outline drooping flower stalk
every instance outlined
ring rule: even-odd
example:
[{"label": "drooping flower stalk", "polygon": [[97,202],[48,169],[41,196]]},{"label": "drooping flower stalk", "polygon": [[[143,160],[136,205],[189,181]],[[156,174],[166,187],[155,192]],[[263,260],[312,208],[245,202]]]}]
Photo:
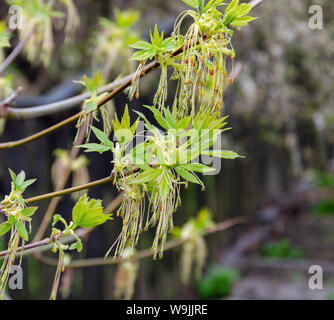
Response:
[{"label": "drooping flower stalk", "polygon": [[128,184],[128,180],[133,177],[125,177],[120,183],[119,187],[123,192],[123,201],[116,215],[122,217],[123,225],[119,239],[117,242],[117,246],[115,251],[115,255],[121,255],[128,243],[130,249],[134,250],[138,242],[140,233],[141,233],[143,229],[144,209],[145,211],[144,198],[145,194],[140,186]]}]

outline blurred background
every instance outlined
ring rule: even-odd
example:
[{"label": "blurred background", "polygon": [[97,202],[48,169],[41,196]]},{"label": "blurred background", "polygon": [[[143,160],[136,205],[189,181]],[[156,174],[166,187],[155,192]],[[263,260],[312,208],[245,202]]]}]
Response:
[{"label": "blurred background", "polygon": [[[137,264],[69,269],[62,276],[61,299],[114,299],[122,286],[134,289],[133,299],[330,299],[334,298],[334,63],[334,2],[330,0],[265,0],[251,14],[260,18],[234,36],[233,42],[239,70],[237,78],[226,94],[224,111],[232,129],[223,135],[223,145],[243,155],[244,159],[222,161],[221,172],[215,176],[203,176],[206,192],[193,185],[182,191],[183,204],[175,215],[175,226],[182,226],[204,208],[210,211],[215,223],[241,216],[247,216],[251,222],[205,237],[207,254],[202,275],[197,278],[192,274],[187,284],[180,280],[186,251],[179,247],[165,253],[163,260],[142,259]],[[80,19],[80,25],[70,40],[64,41],[65,34],[61,26],[54,25],[54,38],[55,48],[48,68],[29,62],[23,53],[9,69],[15,88],[20,85],[24,91],[16,103],[16,107],[32,107],[58,101],[80,93],[83,88],[71,81],[102,67],[107,83],[120,75],[124,76],[136,70],[136,65],[127,60],[134,52],[123,44],[135,38],[145,38],[156,23],[167,32],[172,30],[175,18],[187,7],[180,1],[140,0],[83,0],[75,2]],[[51,192],[54,188],[51,178],[51,168],[62,152],[54,153],[55,149],[70,150],[76,131],[74,125],[69,125],[53,134],[21,147],[0,151],[0,198],[9,193],[10,179],[7,167],[17,172],[23,169],[29,178],[39,178],[29,190],[25,197]],[[10,292],[12,299],[48,299],[56,268],[30,257],[23,259],[24,289]],[[80,110],[79,104],[75,109],[54,115],[24,121],[10,120],[6,121],[0,142],[16,140],[53,125]],[[116,216],[113,221],[98,228],[86,237],[83,253],[73,255],[73,259],[103,257],[120,232],[121,219]],[[109,107],[121,116],[127,102],[130,110],[142,110],[140,105],[151,104],[160,73],[154,72],[142,80],[140,98],[129,103],[126,94],[118,95]],[[67,186],[81,182],[89,176],[92,181],[107,176],[112,171],[111,154],[84,154],[89,162],[83,161],[81,175],[72,176]],[[310,30],[308,23],[311,16],[308,11],[312,4],[322,5],[324,13],[324,29]],[[323,290],[311,290],[308,285],[310,276],[308,272],[310,265],[321,265],[324,273]],[[105,206],[118,195],[112,184],[89,190],[89,196],[103,199]],[[75,201],[69,196],[65,196],[58,204],[56,212],[69,219]],[[33,220],[33,234],[35,233],[49,202],[44,200]],[[129,24],[113,23],[121,10],[133,10]],[[138,250],[149,248],[154,234],[150,230],[142,235]],[[8,14],[8,5],[0,0],[0,18],[5,21]],[[5,250],[6,240],[2,237],[0,241],[0,250]],[[15,34],[11,41],[14,47],[19,39]],[[7,56],[13,50],[9,48],[4,51]]]}]

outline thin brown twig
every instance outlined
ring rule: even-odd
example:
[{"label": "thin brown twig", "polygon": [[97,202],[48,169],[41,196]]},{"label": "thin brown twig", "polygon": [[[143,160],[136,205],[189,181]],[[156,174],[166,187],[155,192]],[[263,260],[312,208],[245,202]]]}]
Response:
[{"label": "thin brown twig", "polygon": [[[24,251],[41,247],[49,244],[55,241],[60,239],[63,236],[62,233],[61,233],[56,236],[46,238],[40,241],[39,241],[24,245],[25,246],[18,247],[17,252],[19,253]],[[10,251],[6,250],[0,252],[0,257],[2,257],[6,256],[9,252]]]},{"label": "thin brown twig", "polygon": [[[73,261],[66,265],[66,268],[81,268],[101,266],[119,264],[128,260],[132,261],[136,261],[153,256],[154,254],[151,249],[147,249],[140,251],[129,258],[117,258],[113,257],[107,258],[100,258],[82,259]],[[239,224],[245,223],[249,220],[245,217],[236,217],[223,222],[219,223],[203,232],[202,236],[206,236],[217,232],[222,231]],[[168,241],[164,247],[164,252],[175,248],[180,246],[190,240],[186,239],[175,239]],[[57,260],[48,257],[44,257],[39,261],[48,265],[55,266],[57,265]]]},{"label": "thin brown twig", "polygon": [[113,176],[111,175],[102,179],[98,180],[82,185],[70,188],[57,191],[51,193],[45,194],[27,199],[25,200],[28,204],[47,199],[58,197],[69,194],[79,191],[92,188],[98,186],[111,182],[113,180]]},{"label": "thin brown twig", "polygon": [[[82,114],[82,111],[77,114],[55,125],[33,135],[19,140],[10,142],[0,143],[0,149],[4,149],[16,147],[20,146],[38,139],[55,131],[62,127],[79,119]],[[109,101],[125,89],[130,86],[132,81],[131,79],[127,79],[124,83],[114,90],[104,98],[99,103],[98,107],[100,107]],[[149,73],[156,68],[160,66],[160,63],[156,60],[149,64],[145,67],[140,75],[142,77]],[[183,48],[180,48],[173,52],[172,57],[175,57],[183,52]],[[249,4],[255,6],[263,2],[263,0],[252,0]],[[206,40],[206,35],[203,35],[203,39]],[[191,46],[185,46],[189,48]]]},{"label": "thin brown twig", "polygon": [[[17,147],[28,143],[36,140],[43,136],[47,135],[53,132],[66,125],[78,120],[83,113],[83,110],[73,116],[55,125],[48,128],[28,137],[15,141],[8,142],[4,143],[0,143],[0,149],[4,149]],[[128,78],[124,83],[107,95],[99,102],[98,107],[99,108],[105,104],[127,88],[131,85],[132,79]],[[145,66],[139,76],[141,78],[155,69],[160,66],[160,63],[156,60]],[[175,57],[183,52],[183,46],[172,53],[171,57]],[[206,35],[203,35],[203,39],[206,40]]]},{"label": "thin brown twig", "polygon": [[[43,105],[32,107],[21,108],[11,107],[8,108],[8,112],[7,119],[12,120],[22,120],[39,118],[47,115],[51,115],[70,110],[74,107],[80,106],[82,102],[86,99],[90,98],[91,94],[90,92],[86,92],[67,99]],[[101,94],[112,91],[127,80],[132,78],[134,74],[130,74],[130,75],[124,78],[116,80],[102,87],[98,90],[98,94]]]},{"label": "thin brown twig", "polygon": [[[21,255],[33,254],[40,251],[41,247],[46,247],[56,239],[49,237],[42,240],[34,241],[32,243],[19,247],[17,251],[17,255]],[[104,211],[104,214],[110,214],[116,210],[121,203],[123,198],[123,194],[119,194],[115,199],[114,198]],[[96,228],[83,229],[85,228],[80,228],[76,233],[79,237],[83,237],[91,232]],[[62,239],[62,234],[59,234],[57,240],[60,240],[63,244],[68,243],[76,239],[72,236],[66,237],[66,239]],[[6,256],[9,251],[8,250],[0,252],[0,258]]]},{"label": "thin brown twig", "polygon": [[[77,120],[78,120],[83,113],[82,111],[73,116],[58,123],[57,124],[39,132],[28,137],[15,141],[0,143],[0,149],[5,149],[17,147],[28,143],[36,140],[42,137],[54,132],[60,128]],[[131,85],[132,80],[128,79],[124,83],[107,95],[99,102],[98,106],[99,108],[105,104]],[[140,77],[142,77],[156,68],[161,64],[157,61],[153,61],[144,68],[143,73],[140,74]]]},{"label": "thin brown twig", "polygon": [[22,87],[18,87],[15,92],[14,92],[8,97],[1,102],[0,103],[0,118],[7,118],[7,116],[9,112],[9,106],[13,104],[14,101],[18,98],[21,93],[23,89]]},{"label": "thin brown twig", "polygon": [[[109,265],[122,263],[123,262],[129,260],[137,261],[154,255],[151,249],[147,249],[138,252],[130,258],[113,258],[115,257],[107,258],[102,258],[82,259],[73,261],[65,267],[69,268],[78,268]],[[245,223],[249,220],[245,217],[237,217],[218,223],[204,231],[202,235],[205,236],[221,231],[225,230],[229,228],[242,223]],[[56,238],[52,239],[50,237],[40,241],[25,245],[24,247],[19,247],[18,250],[19,254],[29,251],[30,254],[38,251],[41,247],[45,247],[56,240],[61,240],[63,234],[59,234]],[[188,239],[175,239],[168,241],[164,247],[164,251],[167,251],[179,246],[188,241]],[[52,266],[57,265],[57,260],[50,258],[38,256],[38,260],[44,263]],[[90,233],[93,229],[83,229],[76,233],[81,237],[86,232]],[[8,254],[8,250],[0,252],[0,257],[4,257]]]}]

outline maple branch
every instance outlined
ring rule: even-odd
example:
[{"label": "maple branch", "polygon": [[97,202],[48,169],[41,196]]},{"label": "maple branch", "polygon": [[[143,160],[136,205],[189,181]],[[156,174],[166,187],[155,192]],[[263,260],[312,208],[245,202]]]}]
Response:
[{"label": "maple branch", "polygon": [[[136,253],[132,257],[128,258],[114,258],[116,257],[102,258],[80,259],[70,262],[65,268],[81,268],[101,266],[119,264],[126,261],[136,261],[153,256],[154,252],[150,249],[146,249]],[[245,223],[249,220],[244,217],[236,217],[216,224],[212,227],[207,229],[203,232],[202,236],[205,236],[216,233],[220,231],[223,231],[241,223]],[[164,252],[175,248],[180,246],[190,240],[188,239],[174,239],[167,242],[164,247]],[[57,260],[52,258],[44,257],[38,261],[45,263],[46,265],[57,266]]]}]

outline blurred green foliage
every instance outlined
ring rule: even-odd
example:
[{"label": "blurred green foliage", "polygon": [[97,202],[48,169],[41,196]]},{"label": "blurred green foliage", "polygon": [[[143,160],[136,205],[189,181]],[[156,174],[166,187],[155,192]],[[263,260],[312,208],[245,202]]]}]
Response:
[{"label": "blurred green foliage", "polygon": [[275,242],[269,242],[264,245],[261,251],[264,256],[273,259],[285,258],[292,259],[297,259],[302,257],[303,255],[302,251],[300,249],[292,247],[291,242],[289,238],[284,238],[280,240]]},{"label": "blurred green foliage", "polygon": [[[318,202],[313,206],[312,211],[312,212],[318,216],[333,216],[334,214],[334,199],[325,199],[323,200]],[[315,186],[319,188],[333,188],[334,186],[334,174],[326,172],[321,171],[317,171],[315,174],[314,181]]]},{"label": "blurred green foliage", "polygon": [[316,186],[320,188],[322,187],[325,188],[329,188],[334,187],[334,174],[329,173],[320,171],[317,171],[315,175],[314,181]]},{"label": "blurred green foliage", "polygon": [[319,216],[333,216],[334,214],[334,199],[326,199],[319,202],[313,206],[312,211],[315,214]]},{"label": "blurred green foliage", "polygon": [[238,270],[234,268],[223,268],[216,265],[212,265],[208,270],[206,274],[198,283],[198,293],[201,299],[214,299],[225,298],[231,294],[233,284],[241,277]]}]

